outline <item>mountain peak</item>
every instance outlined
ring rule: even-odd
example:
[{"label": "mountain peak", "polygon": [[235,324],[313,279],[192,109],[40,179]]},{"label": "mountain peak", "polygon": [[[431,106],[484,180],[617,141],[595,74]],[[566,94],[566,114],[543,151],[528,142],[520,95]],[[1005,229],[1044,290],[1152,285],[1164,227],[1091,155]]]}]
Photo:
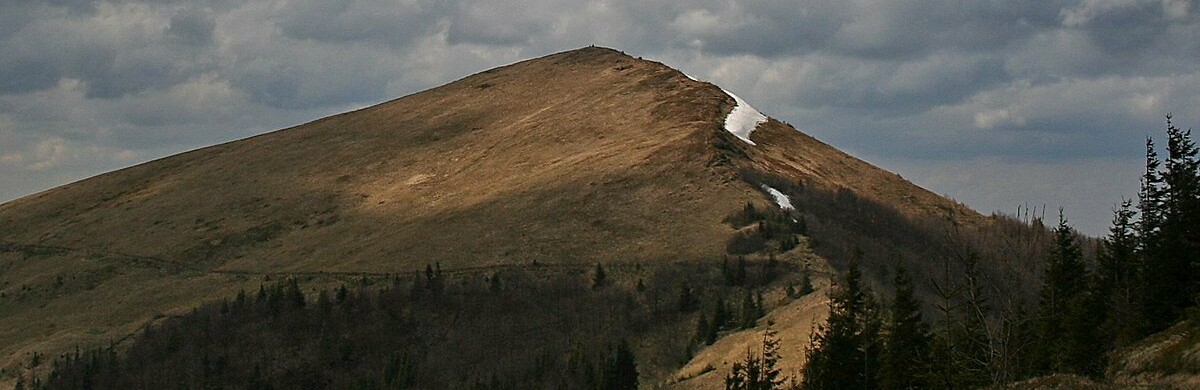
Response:
[{"label": "mountain peak", "polygon": [[[392,275],[410,273],[436,262],[449,272],[476,272],[533,264],[572,267],[599,263],[615,265],[712,261],[725,254],[733,231],[725,219],[750,203],[773,208],[783,187],[747,182],[745,171],[815,188],[843,189],[910,214],[973,218],[977,214],[762,115],[733,116],[737,131],[729,131],[730,113],[749,106],[712,84],[696,81],[661,63],[633,58],[611,48],[585,47],[485,71],[433,89],[271,133],[176,155],[92,178],[0,205],[0,253],[35,253],[39,261],[18,261],[5,270],[7,286],[49,285],[57,278],[89,277],[89,288],[60,293],[43,305],[67,314],[53,318],[54,330],[28,324],[44,320],[45,311],[29,305],[1,317],[0,355],[15,356],[34,350],[63,350],[86,341],[120,339],[158,314],[185,310],[204,300],[226,297],[264,277],[298,275]],[[93,305],[115,296],[124,297],[108,306]]]}]

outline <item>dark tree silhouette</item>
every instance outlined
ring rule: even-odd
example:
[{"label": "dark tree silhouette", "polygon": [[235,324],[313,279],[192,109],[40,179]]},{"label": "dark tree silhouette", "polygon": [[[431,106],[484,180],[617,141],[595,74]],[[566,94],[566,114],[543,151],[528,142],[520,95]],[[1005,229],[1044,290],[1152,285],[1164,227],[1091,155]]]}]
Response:
[{"label": "dark tree silhouette", "polygon": [[922,302],[916,298],[912,281],[903,267],[897,269],[893,281],[895,296],[890,307],[885,342],[885,350],[880,371],[880,389],[918,389],[929,387],[925,381],[928,370],[931,340],[932,336],[928,325],[922,318],[921,310]]},{"label": "dark tree silhouette", "polygon": [[740,361],[734,363],[731,368],[731,372],[725,376],[725,390],[750,390],[799,389],[798,385],[791,378],[781,375],[778,363],[781,358],[779,351],[780,347],[778,338],[773,330],[764,331],[760,354],[748,348],[745,357]]},{"label": "dark tree silhouette", "polygon": [[812,338],[807,354],[809,359],[804,369],[803,384],[806,389],[874,389],[878,387],[878,377],[882,348],[880,331],[881,321],[874,299],[862,284],[862,276],[857,259],[852,259],[843,279],[831,292],[829,305],[830,313],[826,323],[819,326]]}]

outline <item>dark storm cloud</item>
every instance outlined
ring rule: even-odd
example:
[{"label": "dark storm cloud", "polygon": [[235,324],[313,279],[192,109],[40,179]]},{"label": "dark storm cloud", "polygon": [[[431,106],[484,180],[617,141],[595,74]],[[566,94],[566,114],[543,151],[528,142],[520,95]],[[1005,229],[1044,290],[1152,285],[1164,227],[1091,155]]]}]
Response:
[{"label": "dark storm cloud", "polygon": [[432,33],[436,23],[443,15],[444,2],[440,1],[337,0],[304,0],[285,3],[280,12],[279,25],[286,37],[297,39],[308,39],[326,42],[349,43],[378,42],[397,47],[406,46],[414,40]]},{"label": "dark storm cloud", "polygon": [[681,32],[680,40],[685,44],[702,43],[708,51],[726,54],[749,54],[770,57],[802,54],[816,50],[865,58],[912,58],[943,50],[970,51],[989,51],[999,49],[1057,23],[1064,2],[1027,0],[1002,2],[926,0],[897,2],[893,1],[769,1],[736,3],[718,2],[697,7],[677,6],[667,20]]},{"label": "dark storm cloud", "polygon": [[210,43],[212,39],[215,26],[214,16],[205,10],[197,8],[183,9],[171,17],[167,31],[173,38],[186,45],[205,45]]},{"label": "dark storm cloud", "polygon": [[[450,43],[465,43],[489,45],[517,45],[524,44],[537,37],[546,35],[547,30],[552,27],[553,20],[547,18],[553,13],[545,13],[545,9],[531,11],[517,4],[496,1],[494,2],[459,2],[447,19],[448,25],[447,38]],[[547,4],[552,7],[556,5]]]},{"label": "dark storm cloud", "polygon": [[1000,84],[1009,79],[1001,60],[993,57],[955,53],[940,53],[909,61],[869,60],[838,56],[809,56],[805,58],[805,70],[796,73],[795,102],[808,107],[832,107],[851,110],[861,115],[890,116],[921,112],[940,105],[956,103],[975,94],[979,90]]},{"label": "dark storm cloud", "polygon": [[[362,101],[366,99],[379,100],[384,98],[389,74],[380,72],[368,61],[341,60],[334,55],[330,58],[289,58],[283,62],[266,59],[252,60],[241,69],[231,75],[230,81],[239,89],[248,93],[254,102],[276,108],[291,109],[304,109],[333,106]],[[320,62],[296,62],[306,60]]]},{"label": "dark storm cloud", "polygon": [[61,76],[51,63],[45,62],[38,59],[29,59],[17,57],[0,58],[0,94],[21,93],[45,89],[55,85]]},{"label": "dark storm cloud", "polygon": [[1063,25],[1067,30],[1084,32],[1100,56],[1108,60],[1099,62],[1102,72],[1132,75],[1144,74],[1148,72],[1160,74],[1195,70],[1200,57],[1200,29],[1196,28],[1200,19],[1193,1],[1181,0],[1141,1],[1126,0],[1122,1],[1088,1],[1076,7],[1065,9],[1062,13]]},{"label": "dark storm cloud", "polygon": [[[1139,139],[1156,132],[1163,113],[1175,111],[1181,123],[1200,123],[1200,88],[1200,14],[1196,0],[1068,0],[958,1],[685,0],[672,2],[515,0],[352,0],[244,1],[226,0],[0,1],[0,175],[21,179],[0,196],[6,199],[72,178],[191,148],[258,133],[422,90],[484,69],[535,56],[595,44],[615,47],[634,55],[659,60],[739,93],[764,112],[874,161],[891,161],[920,183],[947,189],[981,188],[970,181],[997,175],[996,166],[1085,171],[1079,164],[1121,165],[1137,159]],[[1109,184],[1078,186],[1114,199],[1124,190]],[[969,172],[954,176],[938,172],[957,161]],[[976,196],[985,212],[1003,197]],[[1020,191],[1016,178],[999,187]]]}]

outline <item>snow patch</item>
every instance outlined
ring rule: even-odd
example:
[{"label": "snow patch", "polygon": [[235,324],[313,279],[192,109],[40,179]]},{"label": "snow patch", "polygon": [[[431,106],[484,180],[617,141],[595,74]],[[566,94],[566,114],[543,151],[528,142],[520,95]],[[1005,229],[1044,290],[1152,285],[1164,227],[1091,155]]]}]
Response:
[{"label": "snow patch", "polygon": [[740,97],[722,88],[724,92],[735,100],[736,105],[726,118],[724,125],[725,129],[743,141],[752,145],[757,145],[748,138],[751,132],[760,124],[767,121],[767,117],[763,114],[752,107]]},{"label": "snow patch", "polygon": [[783,210],[794,210],[794,208],[790,201],[790,198],[785,194],[778,190],[768,186],[762,185],[763,189],[767,191],[773,198],[776,204]]},{"label": "snow patch", "polygon": [[[767,116],[755,109],[740,97],[721,87],[722,91],[735,100],[735,106],[727,116],[724,123],[725,129],[743,141],[752,145],[756,145],[749,137],[750,133],[760,124],[768,120]],[[679,72],[692,81],[700,81],[686,73],[681,71]]]}]

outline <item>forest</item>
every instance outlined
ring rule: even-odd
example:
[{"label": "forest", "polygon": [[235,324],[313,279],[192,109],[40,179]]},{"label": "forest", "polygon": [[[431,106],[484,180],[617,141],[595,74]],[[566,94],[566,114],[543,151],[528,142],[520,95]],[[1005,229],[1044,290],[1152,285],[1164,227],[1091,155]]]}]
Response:
[{"label": "forest", "polygon": [[[892,298],[885,302],[864,283],[859,259],[852,259],[829,295],[830,318],[817,331],[807,351],[808,362],[801,382],[786,387],[809,389],[951,389],[988,387],[1051,374],[1068,374],[1097,379],[1104,377],[1110,353],[1194,316],[1200,282],[1200,164],[1190,132],[1175,126],[1167,115],[1166,159],[1160,160],[1154,141],[1147,138],[1145,168],[1137,200],[1123,200],[1115,209],[1109,234],[1100,242],[1094,256],[1084,256],[1087,243],[1060,213],[1041,261],[1036,299],[1026,302],[1012,296],[980,272],[981,254],[972,252],[956,257],[962,268],[957,277],[929,278],[934,300],[926,303],[915,294],[915,279],[901,266],[896,268],[890,288]],[[761,375],[772,370],[768,366],[757,370],[758,375],[735,371],[726,381],[727,388],[785,388],[781,378]],[[746,360],[763,362],[767,353]],[[770,352],[769,340],[764,340],[762,351]]]},{"label": "forest", "polygon": [[253,389],[300,388],[386,389],[429,388],[502,389],[635,389],[647,376],[660,377],[687,361],[691,352],[727,333],[753,326],[769,308],[761,293],[768,285],[785,286],[799,296],[812,291],[805,271],[779,262],[748,260],[741,256],[710,263],[628,267],[599,265],[559,275],[538,266],[489,273],[482,278],[445,276],[437,263],[419,273],[383,279],[364,278],[350,285],[307,292],[296,279],[265,283],[256,291],[246,292],[147,327],[128,344],[78,350],[34,363],[50,365],[46,378],[32,377],[19,383],[21,389],[230,388]]}]

